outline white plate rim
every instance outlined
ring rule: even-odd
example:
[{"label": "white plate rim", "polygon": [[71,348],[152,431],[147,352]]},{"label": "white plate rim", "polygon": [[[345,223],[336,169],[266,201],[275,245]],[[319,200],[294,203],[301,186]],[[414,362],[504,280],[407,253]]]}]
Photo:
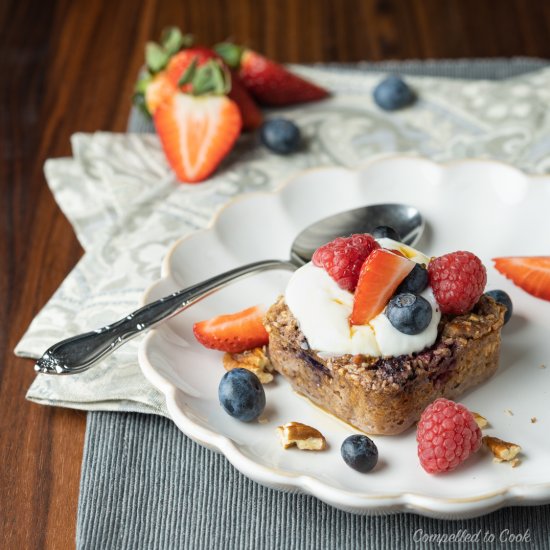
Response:
[{"label": "white plate rim", "polygon": [[[467,518],[480,516],[509,505],[540,505],[550,502],[550,483],[515,484],[485,494],[464,498],[444,498],[410,492],[390,494],[359,494],[328,485],[313,477],[274,469],[258,463],[242,453],[230,438],[197,424],[185,415],[177,405],[177,388],[156,370],[148,358],[146,351],[157,330],[153,328],[140,343],[138,354],[138,361],[143,374],[151,384],[164,394],[168,411],[172,420],[181,431],[199,444],[222,454],[244,475],[266,486],[281,490],[310,494],[331,505],[349,512],[371,515],[401,512],[413,512],[426,516],[438,518]],[[263,195],[275,195],[304,175],[320,171],[339,169],[353,173],[363,170],[378,162],[406,160],[418,160],[439,167],[450,167],[460,164],[480,163],[496,165],[516,172],[529,180],[550,179],[547,174],[530,174],[506,162],[485,158],[468,158],[439,162],[416,154],[382,154],[374,156],[357,166],[351,167],[324,165],[299,171],[285,179],[274,190],[243,193],[230,200],[217,210],[206,227],[177,239],[169,248],[162,262],[161,277],[151,284],[142,295],[141,305],[148,303],[150,295],[157,286],[170,277],[170,260],[173,253],[182,243],[214,228],[222,212],[241,201]]]}]

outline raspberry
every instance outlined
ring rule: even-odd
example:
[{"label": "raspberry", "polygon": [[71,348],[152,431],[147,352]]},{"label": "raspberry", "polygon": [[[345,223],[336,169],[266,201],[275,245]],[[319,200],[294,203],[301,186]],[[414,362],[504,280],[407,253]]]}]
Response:
[{"label": "raspberry", "polygon": [[312,258],[313,264],[319,267],[323,267],[327,272],[336,282],[340,288],[353,292],[357,285],[360,271],[365,259],[369,256],[371,252],[380,247],[374,238],[368,234],[355,234],[348,237],[340,237],[322,246],[316,250]]},{"label": "raspberry", "polygon": [[487,279],[486,270],[480,259],[471,252],[458,251],[435,258],[428,264],[428,270],[430,285],[442,313],[449,314],[463,314],[471,310],[483,293]]},{"label": "raspberry", "polygon": [[423,469],[429,473],[439,473],[451,471],[480,448],[482,437],[481,432],[471,412],[462,405],[446,399],[440,398],[427,407],[422,414],[417,429],[418,456]]}]

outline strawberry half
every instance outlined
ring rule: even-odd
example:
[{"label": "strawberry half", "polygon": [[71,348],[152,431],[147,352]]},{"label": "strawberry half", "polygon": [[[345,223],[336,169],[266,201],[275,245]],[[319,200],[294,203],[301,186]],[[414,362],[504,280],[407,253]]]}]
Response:
[{"label": "strawberry half", "polygon": [[511,280],[518,286],[533,296],[550,301],[550,256],[532,256],[530,257],[504,257],[494,258],[495,268],[503,275]]},{"label": "strawberry half", "polygon": [[157,108],[163,103],[170,99],[176,92],[177,88],[168,76],[165,71],[158,72],[147,85],[145,92],[145,102],[147,110],[152,116]]},{"label": "strawberry half", "polygon": [[352,313],[350,319],[351,325],[362,325],[367,323],[382,312],[399,285],[412,270],[416,264],[412,261],[385,249],[375,249],[367,258],[362,266],[355,292]]},{"label": "strawberry half", "polygon": [[[192,93],[192,82],[180,84],[181,79],[193,63],[198,68],[213,60],[224,63],[220,56],[210,48],[198,45],[193,45],[193,39],[191,35],[183,35],[177,27],[171,27],[163,31],[160,43],[148,42],[146,46],[146,68],[140,76],[136,85],[133,101],[145,114],[153,115],[157,107],[175,91],[179,88],[183,92]],[[228,97],[236,102],[241,112],[243,130],[254,130],[260,126],[263,120],[263,116],[261,111],[250,94],[240,81],[236,72],[231,75],[231,88],[227,90]]]},{"label": "strawberry half", "polygon": [[253,51],[231,43],[222,43],[213,47],[231,69],[236,70],[243,84],[259,103],[270,106],[280,106],[319,100],[326,98],[329,94],[327,90],[290,72],[283,66]]},{"label": "strawberry half", "polygon": [[238,106],[224,95],[227,86],[223,70],[218,61],[211,61],[199,68],[193,67],[187,72],[182,84],[192,83],[193,87],[193,95],[178,92],[158,106],[154,114],[155,127],[168,161],[179,179],[184,182],[193,183],[206,179],[216,168],[224,157],[228,154],[240,133],[242,120]]},{"label": "strawberry half", "polygon": [[[209,48],[201,46],[195,46],[181,51],[173,56],[168,63],[166,70],[167,75],[176,87],[187,70],[195,62],[198,68],[210,60],[214,59],[222,61],[216,52]],[[263,116],[259,108],[247,90],[240,81],[237,73],[233,71],[231,74],[231,88],[228,93],[228,97],[236,102],[241,112],[243,129],[246,130],[253,130],[259,127],[263,120]],[[192,84],[186,84],[180,87],[183,92],[191,92]]]},{"label": "strawberry half", "polygon": [[262,323],[263,312],[257,305],[234,314],[222,315],[206,321],[195,323],[193,330],[196,339],[205,347],[231,353],[239,353],[268,343],[268,334]]}]

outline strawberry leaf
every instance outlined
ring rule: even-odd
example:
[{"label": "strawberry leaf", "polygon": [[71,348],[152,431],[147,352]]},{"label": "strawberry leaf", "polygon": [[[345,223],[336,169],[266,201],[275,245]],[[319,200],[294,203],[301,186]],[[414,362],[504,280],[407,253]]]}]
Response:
[{"label": "strawberry leaf", "polygon": [[147,107],[145,98],[145,94],[142,92],[135,92],[132,98],[133,103],[138,110],[148,118],[151,118],[151,115]]},{"label": "strawberry leaf", "polygon": [[147,108],[145,99],[145,95],[147,87],[153,79],[153,75],[149,71],[144,69],[140,73],[138,79],[135,84],[134,89],[134,93],[132,97],[132,101],[135,106],[144,114],[150,117],[150,114]]},{"label": "strawberry leaf", "polygon": [[170,56],[173,55],[182,49],[190,47],[194,43],[193,36],[190,34],[183,35],[181,31],[178,27],[168,27],[163,30],[161,37],[161,44],[166,53]]},{"label": "strawberry leaf", "polygon": [[225,95],[231,90],[231,80],[228,71],[223,68],[220,62],[212,60],[197,69],[192,77],[191,82],[193,87],[192,91],[193,95],[197,96],[209,94],[212,95]]},{"label": "strawberry leaf", "polygon": [[193,82],[197,71],[197,63],[198,65],[197,57],[194,57],[193,59],[182,75],[178,82],[178,86],[182,86],[187,84]]},{"label": "strawberry leaf", "polygon": [[164,68],[167,64],[170,56],[168,54],[161,46],[154,42],[147,42],[145,50],[145,56],[146,64],[150,71],[154,74],[158,72]]},{"label": "strawberry leaf", "polygon": [[239,68],[241,58],[244,48],[240,46],[227,42],[223,43],[220,43],[214,46],[214,50],[223,60],[227,66],[233,69]]},{"label": "strawberry leaf", "polygon": [[153,76],[149,71],[143,70],[140,74],[138,79],[136,82],[134,90],[137,93],[145,93],[147,87],[152,80]]}]

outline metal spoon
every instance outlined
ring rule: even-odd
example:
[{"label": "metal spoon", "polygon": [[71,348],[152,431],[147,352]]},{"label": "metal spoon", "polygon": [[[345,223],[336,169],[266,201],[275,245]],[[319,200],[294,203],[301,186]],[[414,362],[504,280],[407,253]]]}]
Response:
[{"label": "metal spoon", "polygon": [[295,238],[291,248],[291,257],[289,261],[275,260],[264,260],[233,269],[200,283],[181,290],[142,307],[116,322],[96,330],[69,338],[50,347],[36,363],[35,368],[37,372],[48,374],[73,374],[87,370],[126,342],[232,282],[247,276],[264,271],[277,269],[294,270],[308,262],[317,248],[339,236],[370,232],[379,226],[389,226],[395,229],[405,244],[414,245],[420,237],[424,229],[424,221],[418,210],[410,206],[398,204],[381,204],[367,206],[343,212],[323,219],[310,225]]}]

